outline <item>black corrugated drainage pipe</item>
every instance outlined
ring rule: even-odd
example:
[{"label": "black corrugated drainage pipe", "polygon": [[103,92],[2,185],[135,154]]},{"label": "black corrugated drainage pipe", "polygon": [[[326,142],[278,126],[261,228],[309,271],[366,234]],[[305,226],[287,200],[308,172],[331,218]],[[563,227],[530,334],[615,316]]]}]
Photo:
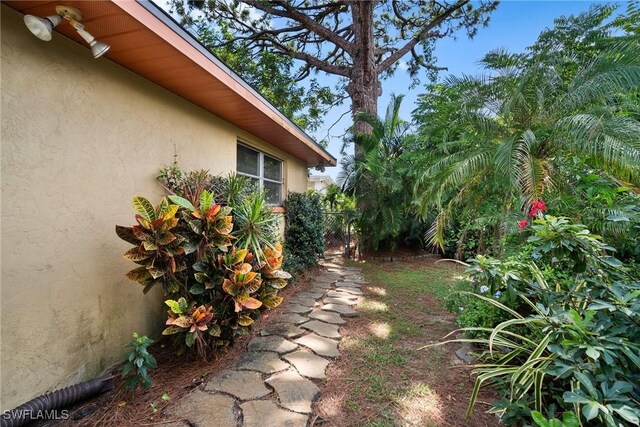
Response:
[{"label": "black corrugated drainage pipe", "polygon": [[39,396],[24,404],[10,411],[5,411],[0,415],[2,427],[18,427],[35,420],[44,420],[64,417],[68,413],[59,413],[54,410],[68,406],[79,401],[84,400],[95,395],[103,393],[114,388],[114,376],[109,374],[99,378],[61,389]]}]

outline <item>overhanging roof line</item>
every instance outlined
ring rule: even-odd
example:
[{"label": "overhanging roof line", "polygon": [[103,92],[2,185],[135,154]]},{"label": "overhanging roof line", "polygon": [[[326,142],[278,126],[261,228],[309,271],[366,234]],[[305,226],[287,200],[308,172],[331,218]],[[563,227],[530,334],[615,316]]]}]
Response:
[{"label": "overhanging roof line", "polygon": [[[136,0],[136,3],[140,5],[173,32],[195,49],[205,58],[226,74],[236,84],[240,86],[259,101],[273,113],[277,116],[281,125],[286,128],[288,127],[295,131],[301,142],[311,148],[322,157],[328,160],[330,164],[336,165],[337,161],[334,157],[303,130],[288,118],[270,102],[265,98],[253,87],[239,76],[212,53],[191,34],[182,27],[167,13],[149,0]],[[126,6],[127,0],[121,1],[116,0],[115,3],[120,7],[128,11]]]}]

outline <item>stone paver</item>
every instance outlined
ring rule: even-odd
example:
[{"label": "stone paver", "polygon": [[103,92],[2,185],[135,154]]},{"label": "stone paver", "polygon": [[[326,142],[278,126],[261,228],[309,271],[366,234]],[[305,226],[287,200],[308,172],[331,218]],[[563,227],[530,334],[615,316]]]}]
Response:
[{"label": "stone paver", "polygon": [[362,285],[369,284],[369,282],[363,278],[359,277],[345,277],[343,280],[346,282],[351,282],[353,283]]},{"label": "stone paver", "polygon": [[318,379],[326,379],[325,370],[329,363],[329,360],[306,351],[299,350],[292,353],[289,353],[283,356],[288,362],[292,364],[301,375],[309,378]]},{"label": "stone paver", "polygon": [[343,304],[337,304],[329,303],[322,306],[321,309],[324,310],[336,312],[340,314],[345,317],[357,317],[357,313],[354,309],[347,305]]},{"label": "stone paver", "polygon": [[207,427],[211,426],[222,427],[237,427],[237,421],[233,410],[235,402],[233,398],[219,394],[212,395],[200,390],[196,390],[183,398],[170,412],[171,415],[188,420],[190,425],[200,427]]},{"label": "stone paver", "polygon": [[311,307],[311,308],[315,307],[317,298],[311,297],[304,297],[296,296],[290,300],[290,303],[300,305],[306,307]]},{"label": "stone paver", "polygon": [[301,314],[306,314],[310,312],[312,310],[313,306],[309,307],[298,304],[292,303],[293,304],[288,304],[286,308],[285,309],[287,312]]},{"label": "stone paver", "polygon": [[349,299],[356,300],[358,296],[342,291],[334,290],[330,290],[326,293],[326,297],[346,298]]},{"label": "stone paver", "polygon": [[339,304],[352,306],[357,304],[357,302],[358,301],[347,298],[341,297],[327,297],[329,298],[324,298],[323,300],[325,304]]},{"label": "stone paver", "polygon": [[271,393],[269,389],[265,387],[262,379],[262,375],[258,372],[244,371],[238,371],[233,370],[223,372],[210,379],[207,384],[205,389],[208,391],[220,391],[234,396],[241,400],[252,400],[259,399]]},{"label": "stone paver", "polygon": [[328,323],[339,325],[344,325],[347,323],[338,313],[327,311],[322,310],[318,310],[309,314],[309,318],[311,318],[322,321]]},{"label": "stone paver", "polygon": [[363,293],[360,289],[354,287],[340,286],[335,288],[337,292],[347,293],[356,296],[360,296],[364,295],[364,291]]},{"label": "stone paver", "polygon": [[331,284],[334,283],[342,278],[342,276],[338,275],[321,275],[314,278],[314,282],[318,282],[329,283]]},{"label": "stone paver", "polygon": [[338,347],[338,341],[329,338],[323,337],[313,333],[311,333],[295,340],[295,342],[311,349],[315,353],[321,356],[335,358],[341,356]]},{"label": "stone paver", "polygon": [[299,297],[311,297],[317,299],[323,296],[325,292],[323,291],[316,291],[310,290],[301,293],[296,296]]},{"label": "stone paver", "polygon": [[336,284],[337,287],[342,286],[351,287],[360,288],[364,285],[362,283],[354,282],[347,280],[343,280],[345,279],[338,281]]},{"label": "stone paver", "polygon": [[296,313],[284,313],[276,319],[276,323],[290,323],[296,325],[298,325],[305,322],[309,320],[309,318]]},{"label": "stone paver", "polygon": [[341,337],[339,331],[339,326],[337,325],[327,323],[316,320],[311,321],[301,325],[301,327],[309,330],[319,335],[329,338],[335,338],[339,339]]},{"label": "stone paver", "polygon": [[261,337],[256,337],[251,340],[248,345],[248,351],[272,351],[281,354],[293,351],[298,347],[297,345],[280,336],[274,335]]},{"label": "stone paver", "polygon": [[274,352],[247,352],[240,355],[238,362],[236,362],[236,369],[241,370],[257,371],[262,373],[269,374],[284,370],[290,367],[289,365],[280,359],[278,354]]},{"label": "stone paver", "polygon": [[282,323],[277,323],[275,324],[271,324],[266,326],[260,333],[262,336],[269,335],[279,335],[286,338],[294,338],[303,335],[306,331],[292,324]]},{"label": "stone paver", "polygon": [[315,283],[314,281],[314,286],[311,291],[318,292],[324,292],[332,287],[334,282],[328,283],[330,282],[324,282],[316,281]]},{"label": "stone paver", "polygon": [[301,376],[293,369],[273,375],[265,381],[265,382],[274,388],[281,406],[292,411],[304,413],[311,413],[312,410],[311,405],[320,393],[320,389],[311,381]]},{"label": "stone paver", "polygon": [[180,401],[169,414],[178,418],[183,424],[174,423],[176,427],[180,425],[229,427],[262,427],[267,426],[290,427],[307,427],[313,403],[320,394],[320,388],[309,379],[320,380],[326,378],[325,371],[331,359],[339,357],[339,326],[347,323],[343,317],[356,317],[358,313],[353,307],[363,300],[362,284],[368,284],[357,267],[342,267],[341,261],[334,262],[326,259],[320,263],[326,271],[316,277],[310,290],[302,292],[290,299],[282,312],[255,337],[249,342],[247,351],[240,355],[233,370],[225,371],[208,380],[204,391],[196,390]]},{"label": "stone paver", "polygon": [[[308,415],[304,415],[279,408],[275,403],[269,400],[258,400],[244,403],[240,406],[244,419],[243,427],[264,427],[268,426],[289,427],[306,427],[307,423]],[[218,427],[214,422],[208,425]]]}]

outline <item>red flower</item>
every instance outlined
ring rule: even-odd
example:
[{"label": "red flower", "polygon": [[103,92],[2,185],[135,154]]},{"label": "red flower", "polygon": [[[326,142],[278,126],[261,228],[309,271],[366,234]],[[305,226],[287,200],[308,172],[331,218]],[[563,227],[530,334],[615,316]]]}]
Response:
[{"label": "red flower", "polygon": [[518,224],[519,228],[523,229],[524,228],[528,225],[528,221],[526,220],[522,220],[518,222]]},{"label": "red flower", "polygon": [[547,207],[545,203],[542,199],[537,200],[539,201],[534,201],[531,206],[530,212],[529,213],[529,217],[534,218],[539,212],[543,212],[547,210]]}]

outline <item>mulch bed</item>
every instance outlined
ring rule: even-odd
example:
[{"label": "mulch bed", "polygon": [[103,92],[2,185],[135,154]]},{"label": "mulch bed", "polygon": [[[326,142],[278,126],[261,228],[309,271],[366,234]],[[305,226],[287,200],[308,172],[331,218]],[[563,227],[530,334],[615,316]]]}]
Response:
[{"label": "mulch bed", "polygon": [[[207,379],[231,367],[241,353],[245,351],[250,340],[265,326],[277,320],[283,311],[276,309],[254,323],[252,334],[240,336],[232,346],[223,353],[215,354],[210,361],[201,360],[192,355],[176,356],[175,350],[165,343],[169,340],[161,340],[152,346],[150,350],[158,362],[158,368],[151,372],[153,386],[148,389],[139,389],[134,393],[120,387],[121,383],[115,370],[116,380],[116,387],[111,391],[70,408],[70,416],[68,420],[33,424],[37,426],[142,426],[165,425],[179,421],[166,415],[168,409],[184,396],[205,383]],[[311,287],[311,280],[317,273],[318,269],[311,269],[296,278],[296,281],[278,293],[286,300]],[[168,393],[169,401],[162,400],[163,393]]]}]

